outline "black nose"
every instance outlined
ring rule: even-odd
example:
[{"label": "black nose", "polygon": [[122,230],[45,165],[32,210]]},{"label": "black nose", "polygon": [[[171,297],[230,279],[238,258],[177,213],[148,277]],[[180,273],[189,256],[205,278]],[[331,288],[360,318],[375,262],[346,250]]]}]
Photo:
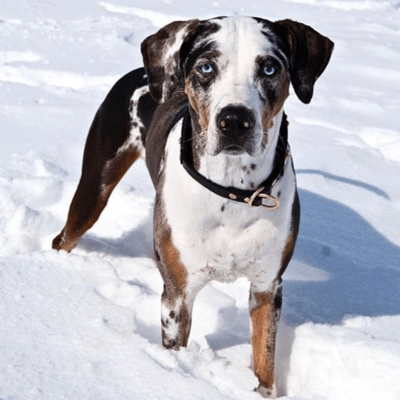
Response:
[{"label": "black nose", "polygon": [[255,122],[254,115],[250,110],[243,106],[239,106],[231,105],[223,108],[220,112],[217,117],[217,125],[221,132],[227,135],[234,136],[240,136],[244,135],[252,130],[254,126]]}]

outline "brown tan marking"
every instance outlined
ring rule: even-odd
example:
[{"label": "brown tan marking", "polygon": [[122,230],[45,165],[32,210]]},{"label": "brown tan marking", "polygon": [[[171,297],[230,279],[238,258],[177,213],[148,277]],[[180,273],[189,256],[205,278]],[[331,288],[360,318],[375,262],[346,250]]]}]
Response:
[{"label": "brown tan marking", "polygon": [[273,124],[273,119],[279,112],[283,107],[286,100],[289,95],[290,82],[286,74],[281,73],[278,81],[274,84],[274,88],[277,88],[276,93],[276,98],[273,104],[266,103],[262,111],[262,123],[264,135],[263,140],[263,148],[268,142],[268,130],[272,128]]},{"label": "brown tan marking", "polygon": [[274,385],[275,344],[280,309],[276,307],[275,300],[275,294],[272,290],[271,292],[251,292],[251,299],[256,305],[250,310],[250,314],[252,325],[252,336],[251,338],[253,350],[254,370],[257,377],[260,383],[260,387],[272,390]]},{"label": "brown tan marking", "polygon": [[180,258],[180,254],[174,245],[172,241],[171,231],[169,228],[164,231],[160,241],[159,248],[159,253],[161,258],[168,268],[169,280],[171,280],[174,287],[179,294],[182,294],[187,284],[187,273],[186,269],[182,263]]},{"label": "brown tan marking", "polygon": [[198,93],[192,86],[188,80],[185,86],[185,92],[187,95],[191,106],[196,113],[198,118],[198,122],[200,126],[202,133],[206,133],[209,125],[210,117],[210,106],[209,101]]}]

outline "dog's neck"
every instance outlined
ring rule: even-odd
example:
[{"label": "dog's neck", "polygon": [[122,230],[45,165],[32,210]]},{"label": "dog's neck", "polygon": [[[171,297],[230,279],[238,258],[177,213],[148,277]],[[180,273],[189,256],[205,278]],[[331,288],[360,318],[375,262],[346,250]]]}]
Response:
[{"label": "dog's neck", "polygon": [[273,125],[268,132],[268,142],[257,157],[252,157],[246,153],[234,156],[221,153],[215,156],[209,155],[205,150],[205,141],[195,124],[193,124],[192,146],[194,167],[201,174],[208,179],[224,187],[233,187],[245,190],[255,190],[272,172],[276,148],[282,119],[283,109],[274,117]]}]

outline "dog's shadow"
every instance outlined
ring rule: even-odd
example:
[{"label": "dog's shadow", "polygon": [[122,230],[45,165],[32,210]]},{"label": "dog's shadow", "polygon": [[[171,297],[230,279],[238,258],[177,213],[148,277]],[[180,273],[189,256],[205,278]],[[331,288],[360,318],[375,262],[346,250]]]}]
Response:
[{"label": "dog's shadow", "polygon": [[313,279],[290,279],[290,273],[284,284],[285,299],[288,310],[287,319],[293,326],[308,321],[319,323],[339,324],[345,315],[379,316],[400,314],[400,248],[380,233],[357,212],[335,201],[327,199],[302,189],[300,195],[302,207],[300,232],[291,268],[296,268],[296,263],[309,265],[315,269],[317,276]]},{"label": "dog's shadow", "polygon": [[[290,355],[295,333],[295,327],[306,322],[330,324],[340,324],[344,317],[367,316],[371,317],[400,314],[400,248],[391,242],[354,210],[340,203],[304,190],[300,190],[301,210],[301,227],[294,257],[284,277],[283,289],[284,293],[283,316],[278,336],[277,369],[283,375],[277,379],[278,390],[282,396],[286,393],[286,378],[289,372]],[[296,274],[296,267],[304,268],[308,275],[304,278]]]}]

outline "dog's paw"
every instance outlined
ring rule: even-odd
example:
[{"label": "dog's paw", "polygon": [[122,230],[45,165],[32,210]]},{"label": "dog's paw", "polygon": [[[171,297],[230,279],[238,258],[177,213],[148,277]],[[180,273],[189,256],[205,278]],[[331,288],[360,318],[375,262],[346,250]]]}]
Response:
[{"label": "dog's paw", "polygon": [[63,235],[63,231],[61,231],[61,233],[54,238],[52,242],[52,248],[56,250],[61,250],[62,248],[62,244],[63,240],[62,239]]},{"label": "dog's paw", "polygon": [[275,399],[277,396],[275,385],[270,389],[260,385],[256,388],[253,390],[261,394],[262,397],[271,399]]},{"label": "dog's paw", "polygon": [[65,240],[65,233],[64,228],[60,233],[60,234],[56,236],[53,240],[52,244],[52,248],[59,251],[60,250],[64,250],[68,252],[70,252],[75,246],[77,242],[78,241],[71,241]]}]

